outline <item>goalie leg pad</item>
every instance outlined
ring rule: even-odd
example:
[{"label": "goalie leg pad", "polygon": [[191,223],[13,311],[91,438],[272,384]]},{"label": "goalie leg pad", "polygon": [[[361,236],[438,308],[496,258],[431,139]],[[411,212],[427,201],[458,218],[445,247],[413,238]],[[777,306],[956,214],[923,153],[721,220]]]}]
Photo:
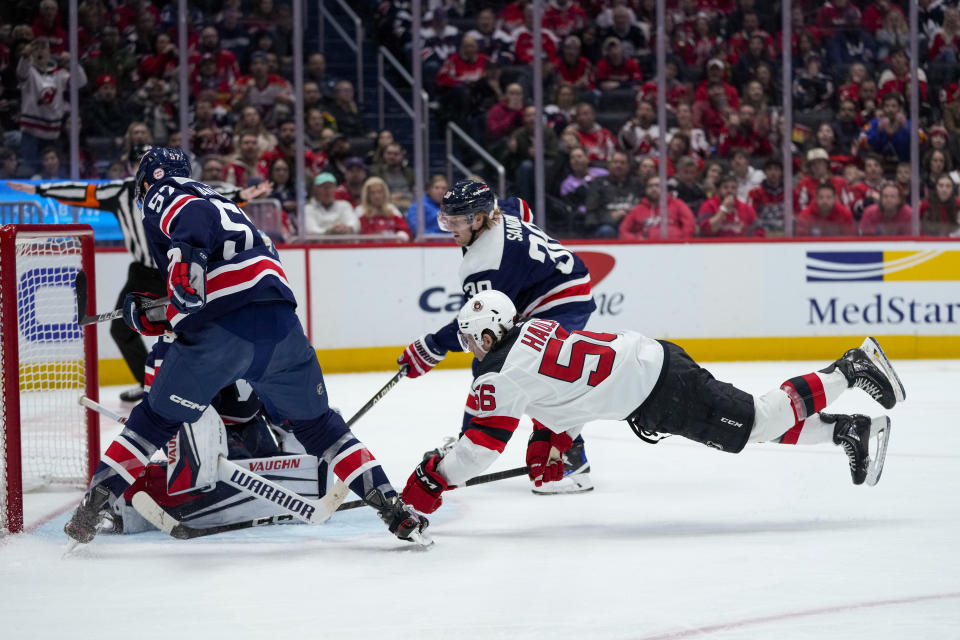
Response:
[{"label": "goalie leg pad", "polygon": [[228,454],[226,429],[217,411],[208,406],[199,419],[192,423],[183,423],[177,433],[167,444],[167,494],[174,495],[197,489],[212,489],[217,480],[217,458]]}]

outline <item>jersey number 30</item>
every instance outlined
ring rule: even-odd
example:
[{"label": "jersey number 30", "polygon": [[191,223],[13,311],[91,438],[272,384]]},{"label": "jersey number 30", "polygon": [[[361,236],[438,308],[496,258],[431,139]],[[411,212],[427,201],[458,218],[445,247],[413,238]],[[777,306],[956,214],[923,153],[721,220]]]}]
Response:
[{"label": "jersey number 30", "polygon": [[[612,347],[598,342],[611,342],[617,338],[617,334],[576,331],[566,336],[562,329],[557,329],[557,338],[551,338],[547,343],[539,370],[540,374],[556,379],[573,383],[583,377],[587,355],[599,356],[586,382],[588,386],[595,387],[609,376],[612,370],[616,352]],[[571,342],[569,364],[561,364],[558,359],[562,348],[565,342]]]}]

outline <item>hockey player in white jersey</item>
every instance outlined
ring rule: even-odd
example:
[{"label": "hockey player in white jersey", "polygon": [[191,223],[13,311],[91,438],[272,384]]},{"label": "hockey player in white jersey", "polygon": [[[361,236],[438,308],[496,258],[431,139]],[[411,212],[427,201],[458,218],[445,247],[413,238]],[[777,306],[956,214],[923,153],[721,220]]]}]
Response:
[{"label": "hockey player in white jersey", "polygon": [[[497,199],[489,186],[478,180],[460,180],[444,195],[439,219],[440,227],[451,233],[464,254],[459,274],[465,299],[485,290],[499,290],[509,297],[523,317],[550,318],[569,331],[583,329],[596,306],[591,293],[591,279],[587,267],[579,257],[533,224],[529,206],[520,198]],[[466,350],[459,340],[455,318],[438,330],[417,339],[406,348],[397,362],[408,367],[408,377],[415,378],[429,371],[443,359],[448,351]],[[533,487],[534,493],[563,493],[589,491],[594,487],[589,476],[590,467],[579,432],[573,432],[574,443],[565,453],[564,477],[562,481]],[[465,409],[462,432],[470,437],[469,424],[478,411],[475,396],[470,395]]]},{"label": "hockey player in white jersey", "polygon": [[532,318],[515,325],[516,309],[508,297],[495,290],[477,293],[461,310],[456,321],[479,365],[473,388],[479,409],[467,432],[442,458],[436,455],[424,460],[409,478],[401,500],[423,513],[432,513],[441,505],[443,492],[482,472],[500,455],[525,413],[536,422],[527,453],[530,479],[539,484],[562,478],[563,465],[558,456],[572,443],[566,431],[591,419],[624,419],[644,439],[661,434],[678,434],[726,452],[737,453],[749,442],[776,442],[784,444],[813,444],[831,441],[845,449],[854,484],[876,484],[880,477],[890,431],[890,418],[826,413],[822,410],[850,387],[860,387],[887,410],[905,399],[905,390],[878,343],[872,337],[820,371],[794,377],[764,395],[754,396],[716,378],[697,364],[679,346],[629,331],[617,333],[567,332],[556,321]]}]

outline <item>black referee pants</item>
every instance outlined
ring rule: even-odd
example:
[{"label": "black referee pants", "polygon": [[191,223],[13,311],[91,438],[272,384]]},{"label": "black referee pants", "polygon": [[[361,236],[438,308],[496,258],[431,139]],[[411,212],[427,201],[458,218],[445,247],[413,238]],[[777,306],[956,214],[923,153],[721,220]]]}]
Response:
[{"label": "black referee pants", "polygon": [[[148,352],[141,335],[128,327],[122,318],[112,321],[110,328],[110,334],[131,372],[142,387],[144,383],[145,374],[144,369]],[[166,295],[166,285],[159,269],[145,266],[137,262],[129,264],[127,281],[119,294],[115,308],[122,308],[124,298],[128,292],[149,292],[161,297]]]}]

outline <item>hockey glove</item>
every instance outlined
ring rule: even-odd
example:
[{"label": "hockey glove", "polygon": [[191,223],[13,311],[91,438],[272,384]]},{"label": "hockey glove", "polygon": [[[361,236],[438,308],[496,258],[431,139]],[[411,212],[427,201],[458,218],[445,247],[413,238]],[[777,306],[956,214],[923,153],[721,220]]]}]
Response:
[{"label": "hockey glove", "polygon": [[179,242],[175,242],[167,253],[169,262],[167,286],[172,305],[181,313],[186,314],[194,313],[202,310],[206,302],[205,288],[207,261],[207,254],[204,250]]},{"label": "hockey glove", "polygon": [[159,296],[146,292],[131,292],[124,296],[122,308],[124,322],[133,330],[145,336],[159,336],[164,334],[170,327],[167,321],[164,305],[146,308],[151,302],[157,300]]},{"label": "hockey glove", "polygon": [[529,439],[526,457],[526,462],[529,468],[528,475],[537,488],[544,483],[557,481],[563,478],[565,467],[562,454],[571,448],[573,442],[571,437],[565,433],[555,433],[535,422],[534,430]]},{"label": "hockey glove", "polygon": [[398,364],[408,366],[407,377],[415,378],[426,373],[436,366],[446,356],[446,352],[439,347],[431,334],[427,334],[417,339],[407,347],[398,359]]},{"label": "hockey glove", "polygon": [[440,456],[433,456],[420,464],[411,475],[401,495],[401,500],[421,513],[427,514],[432,513],[442,505],[442,493],[449,488],[446,479],[435,469],[440,461]]}]

